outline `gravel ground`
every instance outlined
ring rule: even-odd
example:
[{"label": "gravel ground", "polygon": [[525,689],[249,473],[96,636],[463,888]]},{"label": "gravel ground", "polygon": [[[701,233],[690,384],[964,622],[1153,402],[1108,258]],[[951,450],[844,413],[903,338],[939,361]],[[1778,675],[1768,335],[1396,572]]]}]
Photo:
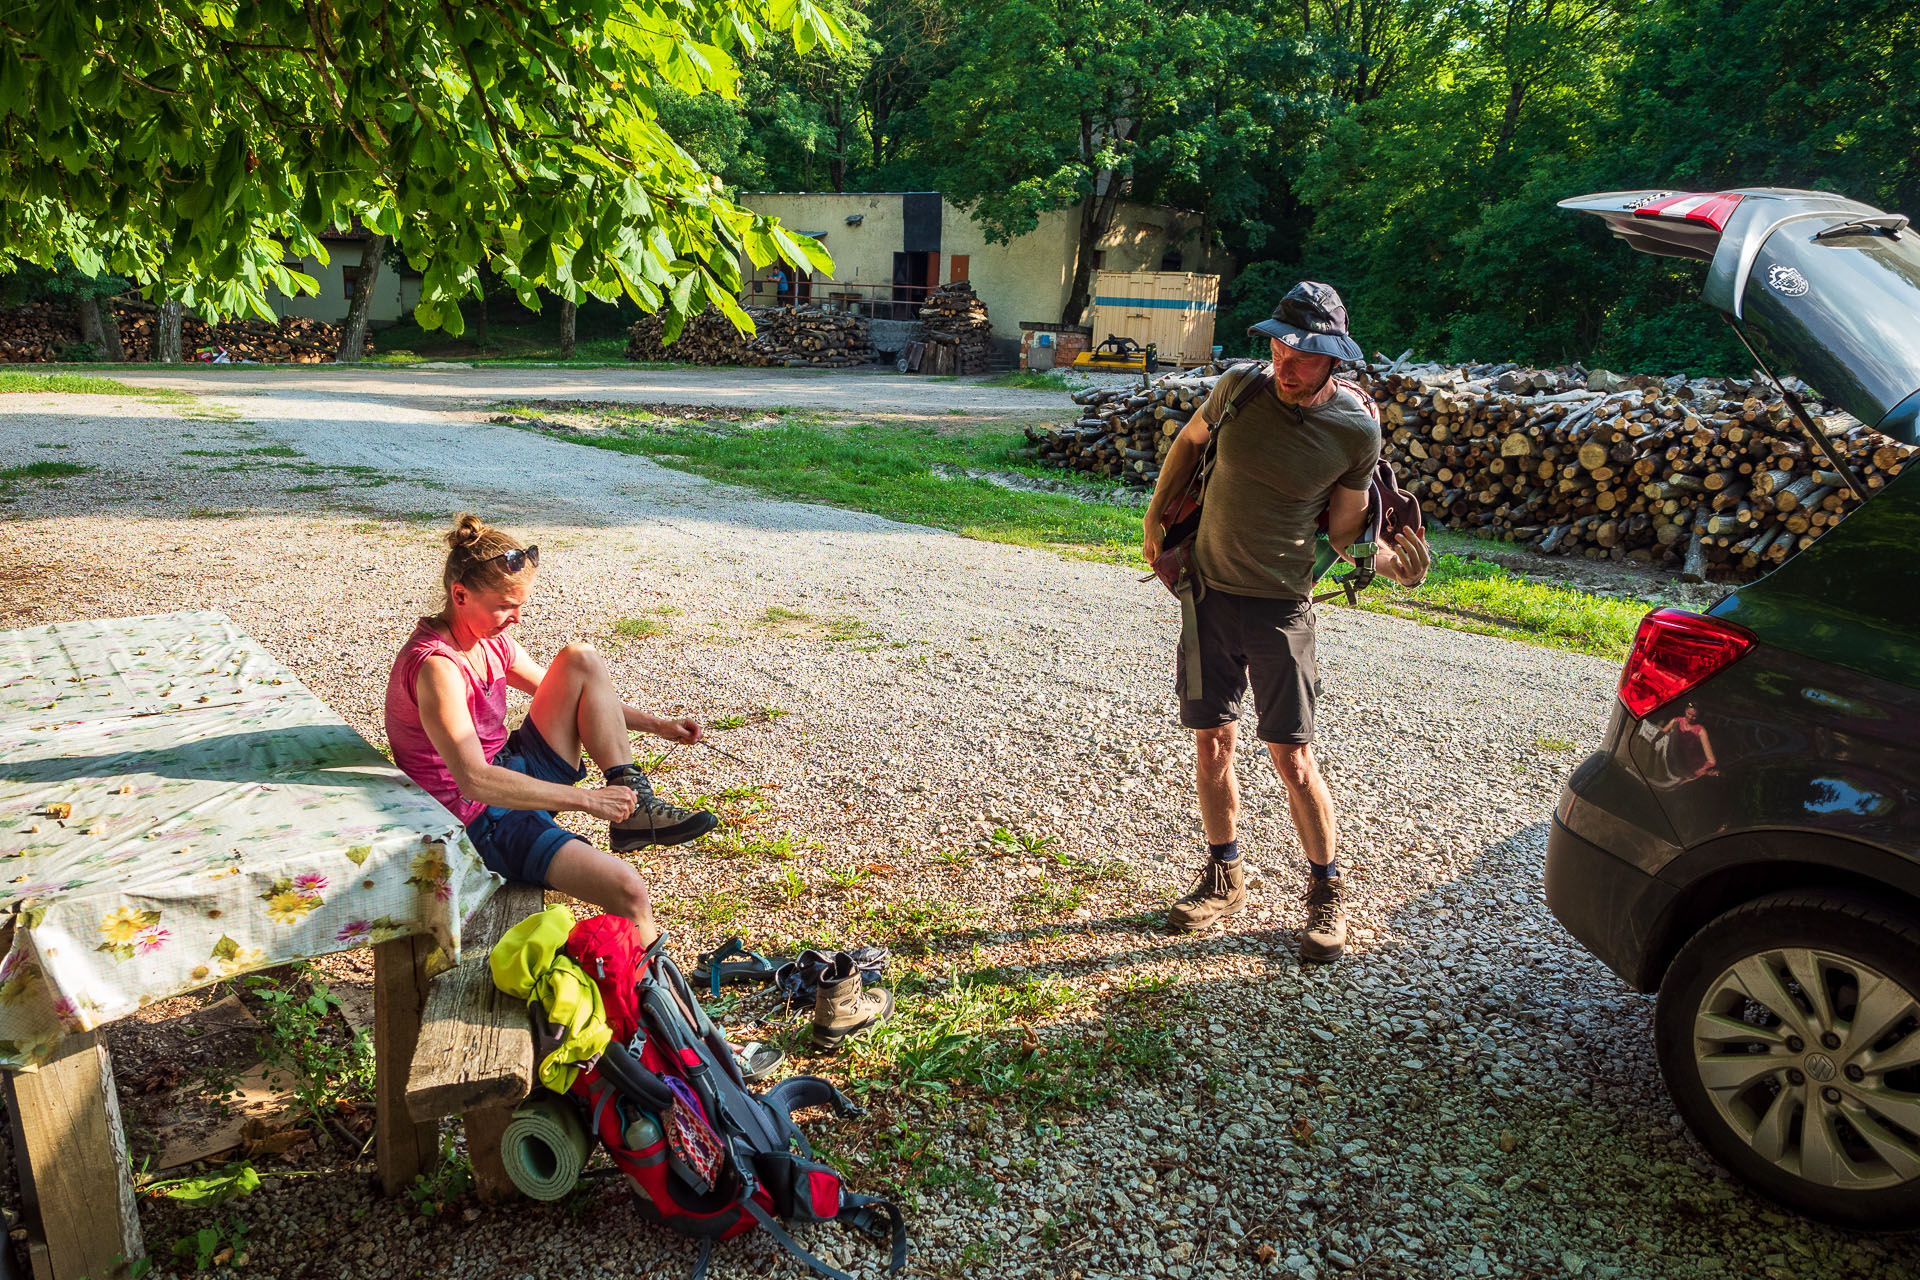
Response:
[{"label": "gravel ground", "polygon": [[[1648,1000],[1629,991],[1562,934],[1541,901],[1543,831],[1562,776],[1603,727],[1614,664],[1345,610],[1322,613],[1323,765],[1342,804],[1342,855],[1356,896],[1354,946],[1339,966],[1304,970],[1293,956],[1305,877],[1277,779],[1247,744],[1241,761],[1255,904],[1223,934],[1168,938],[1151,923],[1190,880],[1200,847],[1188,755],[1169,692],[1177,620],[1166,598],[1124,570],[729,490],[634,459],[486,423],[357,373],[323,385],[298,382],[184,411],[91,397],[16,397],[0,424],[0,457],[69,459],[101,468],[75,481],[18,490],[0,525],[9,571],[0,626],[191,607],[224,609],[374,742],[387,663],[435,587],[437,522],[464,505],[513,525],[546,553],[522,639],[539,656],[576,637],[600,643],[633,700],[746,725],[715,735],[730,755],[672,747],[659,784],[685,796],[758,786],[728,803],[747,841],[641,860],[683,957],[738,931],[757,944],[889,936],[930,1001],[950,970],[983,970],[1032,997],[1035,1060],[1116,1028],[1171,1028],[1177,1053],[1149,1070],[1088,1073],[1118,1093],[1091,1106],[1025,1111],[1018,1097],[870,1091],[870,1120],[811,1124],[864,1190],[893,1190],[912,1201],[912,1276],[1897,1277],[1920,1264],[1915,1242],[1850,1236],[1787,1217],[1726,1180],[1681,1127],[1656,1077]],[[615,1186],[555,1208],[465,1206],[430,1220],[368,1191],[365,1164],[310,1154],[261,1192],[217,1212],[248,1225],[245,1271],[263,1277],[681,1276],[693,1250],[641,1221]],[[752,1237],[720,1248],[716,1277],[804,1274]],[[807,1238],[862,1277],[879,1275],[879,1248],[826,1229]],[[162,1201],[143,1210],[154,1252],[209,1219]],[[618,639],[616,621],[649,616],[665,626],[650,639]],[[1000,827],[1050,846],[1034,857],[990,837]],[[582,398],[605,390],[548,378],[543,394]],[[364,956],[326,962],[344,982],[364,977]],[[796,860],[766,856],[781,835],[797,843]],[[150,1066],[121,1055],[122,1086]],[[778,375],[763,402],[795,403]],[[842,405],[871,380],[844,379]]]}]

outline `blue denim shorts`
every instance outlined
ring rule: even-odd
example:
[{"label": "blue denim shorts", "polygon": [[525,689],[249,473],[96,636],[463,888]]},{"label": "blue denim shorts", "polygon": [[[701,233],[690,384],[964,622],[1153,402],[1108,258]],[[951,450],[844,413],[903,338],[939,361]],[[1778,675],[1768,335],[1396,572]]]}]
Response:
[{"label": "blue denim shorts", "polygon": [[[569,841],[582,838],[556,824],[552,812],[540,810],[519,810],[490,806],[474,817],[466,828],[485,864],[509,881],[546,887],[546,874],[557,851]],[[530,720],[512,732],[491,764],[560,785],[575,785],[585,778],[587,772],[581,761],[567,762],[553,750]]]}]

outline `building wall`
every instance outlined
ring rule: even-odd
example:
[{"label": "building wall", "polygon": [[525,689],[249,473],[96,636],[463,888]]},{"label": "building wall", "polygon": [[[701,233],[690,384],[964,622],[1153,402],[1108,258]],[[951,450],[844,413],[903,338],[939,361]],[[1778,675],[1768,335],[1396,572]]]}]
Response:
[{"label": "building wall", "polygon": [[[1078,243],[1079,209],[1044,214],[1037,229],[1006,244],[989,244],[982,228],[967,213],[943,202],[939,283],[954,279],[955,256],[967,257],[967,277],[988,306],[995,336],[1018,341],[1021,321],[1058,322],[1071,289]],[[903,197],[896,193],[748,193],[738,198],[745,207],[778,220],[790,230],[823,235],[822,243],[834,259],[833,282],[871,286],[858,292],[887,297],[893,281],[894,254],[904,249]],[[1115,227],[1100,245],[1104,267],[1117,270],[1158,269],[1166,251],[1177,245],[1182,253],[1181,271],[1212,270],[1213,260],[1200,250],[1199,215],[1148,205],[1123,203],[1116,212]],[[773,304],[772,266],[754,271],[742,298],[749,303]],[[825,280],[815,280],[812,295],[818,301],[831,291]],[[846,225],[847,217],[859,215],[859,225]]]},{"label": "building wall", "polygon": [[[310,317],[337,324],[345,320],[351,303],[345,284],[345,268],[358,268],[361,254],[361,241],[328,239],[325,244],[330,260],[325,266],[312,256],[288,265],[314,278],[321,288],[318,295],[287,296],[269,288],[267,299],[277,314]],[[371,305],[369,323],[376,326],[411,320],[413,308],[419,302],[421,279],[383,263]]]}]

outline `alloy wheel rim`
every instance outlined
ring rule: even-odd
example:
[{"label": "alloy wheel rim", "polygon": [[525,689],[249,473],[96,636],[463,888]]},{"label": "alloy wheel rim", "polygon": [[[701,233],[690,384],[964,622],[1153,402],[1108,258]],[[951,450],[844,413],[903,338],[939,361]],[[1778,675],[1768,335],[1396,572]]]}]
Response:
[{"label": "alloy wheel rim", "polygon": [[1734,963],[1709,985],[1695,1014],[1692,1042],[1696,1074],[1723,1120],[1757,1154],[1785,1172],[1820,1186],[1842,1190],[1883,1190],[1920,1178],[1920,996],[1870,965],[1832,950],[1782,947],[1756,952]]}]

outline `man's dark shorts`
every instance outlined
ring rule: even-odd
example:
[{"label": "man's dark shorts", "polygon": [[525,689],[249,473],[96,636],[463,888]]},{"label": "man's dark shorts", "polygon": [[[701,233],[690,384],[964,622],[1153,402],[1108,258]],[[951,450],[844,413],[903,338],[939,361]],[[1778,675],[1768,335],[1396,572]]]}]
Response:
[{"label": "man's dark shorts", "polygon": [[[555,855],[565,843],[581,837],[557,825],[551,812],[488,807],[467,824],[467,830],[486,866],[510,881],[546,887],[546,875]],[[530,720],[512,732],[492,763],[537,779],[564,785],[577,785],[587,774],[580,761],[568,763],[551,748]]]},{"label": "man's dark shorts", "polygon": [[1177,662],[1176,690],[1181,702],[1181,723],[1193,730],[1220,728],[1237,720],[1250,682],[1258,718],[1258,737],[1262,742],[1287,745],[1311,743],[1314,725],[1314,697],[1317,684],[1313,606],[1311,601],[1245,597],[1208,588],[1195,604],[1200,666],[1200,697],[1190,698],[1187,691],[1187,661],[1184,651]]}]

